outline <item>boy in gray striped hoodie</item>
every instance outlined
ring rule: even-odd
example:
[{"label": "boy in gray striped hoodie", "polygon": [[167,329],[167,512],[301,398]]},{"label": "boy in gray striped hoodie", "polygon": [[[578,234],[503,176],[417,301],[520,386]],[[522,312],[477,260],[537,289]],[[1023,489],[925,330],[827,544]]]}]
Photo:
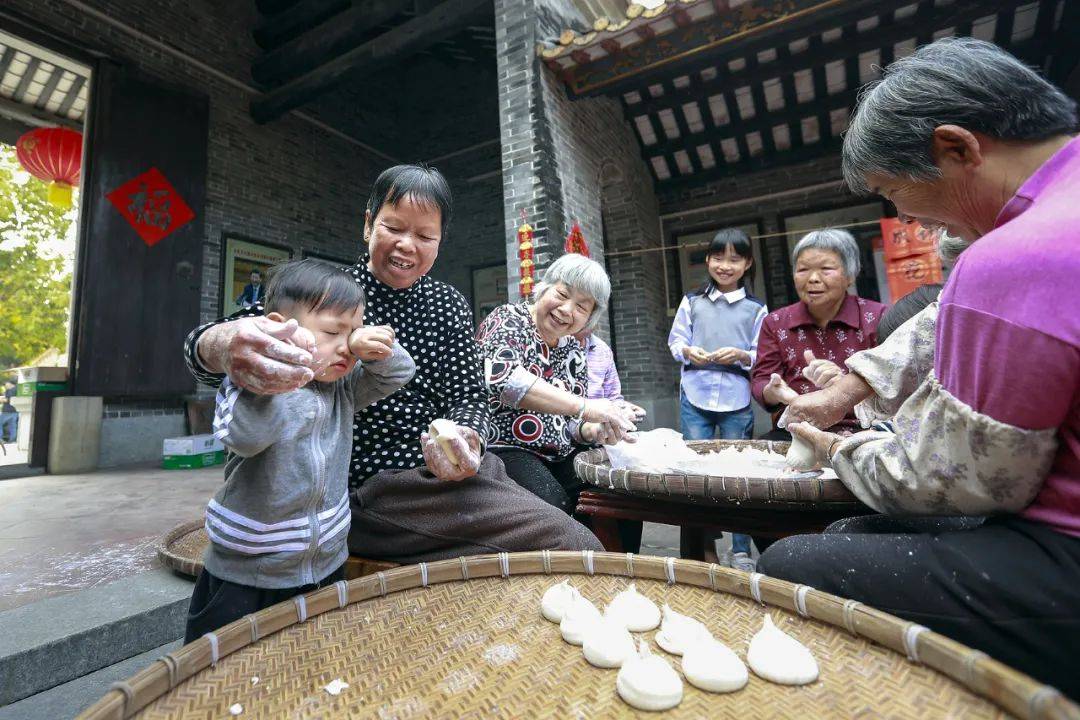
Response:
[{"label": "boy in gray striped hoodie", "polygon": [[391,327],[363,328],[366,295],[352,276],[325,262],[309,259],[285,263],[271,271],[266,291],[265,317],[276,322],[300,325],[292,341],[314,347],[314,379],[302,388],[281,395],[260,395],[234,385],[226,378],[217,395],[214,430],[229,452],[225,468],[225,484],[209,502],[204,526],[211,541],[189,605],[185,643],[248,614],[344,578],[350,515],[347,480],[355,411],[392,394],[411,380],[415,370],[412,358],[396,341]]}]

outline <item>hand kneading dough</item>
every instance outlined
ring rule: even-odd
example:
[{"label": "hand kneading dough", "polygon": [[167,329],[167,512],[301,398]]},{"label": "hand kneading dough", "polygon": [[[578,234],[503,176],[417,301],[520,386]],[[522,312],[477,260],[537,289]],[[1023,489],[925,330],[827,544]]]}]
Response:
[{"label": "hand kneading dough", "polygon": [[582,645],[585,659],[592,665],[602,668],[616,668],[621,667],[625,660],[636,652],[633,639],[629,632],[619,621],[605,617],[586,631]]},{"label": "hand kneading dough", "polygon": [[644,632],[656,628],[660,623],[660,611],[654,602],[637,591],[634,583],[631,583],[627,589],[617,594],[606,608],[606,615],[623,623],[626,628],[632,632]]},{"label": "hand kneading dough", "polygon": [[766,614],[762,628],[752,637],[747,654],[747,662],[756,675],[775,683],[786,685],[800,685],[812,683],[818,678],[819,672],[818,664],[807,647],[775,626],[770,616]]},{"label": "hand kneading dough", "polygon": [[802,471],[816,469],[818,465],[815,448],[810,445],[796,435],[792,434],[792,440],[788,451],[785,457],[785,467],[791,470]]},{"label": "hand kneading dough", "polygon": [[686,647],[703,638],[712,639],[712,635],[702,623],[690,617],[676,612],[665,604],[662,609],[663,618],[660,630],[655,637],[657,644],[666,651],[675,655],[683,655]]},{"label": "hand kneading dough", "polygon": [[748,683],[748,671],[741,659],[727,646],[711,637],[699,639],[687,647],[683,653],[681,669],[688,682],[705,691],[721,693],[739,690]]},{"label": "hand kneading dough", "polygon": [[601,615],[593,603],[579,594],[577,594],[566,608],[560,626],[561,635],[566,642],[576,645],[581,645],[587,631],[601,620]]},{"label": "hand kneading dough", "polygon": [[579,594],[575,587],[570,585],[568,579],[552,586],[542,596],[541,609],[542,616],[551,622],[560,623],[568,606],[575,596]]},{"label": "hand kneading dough", "polygon": [[438,443],[451,462],[455,465],[459,465],[459,459],[453,449],[451,440],[456,439],[462,439],[455,422],[447,419],[436,419],[430,423],[428,430],[429,435]]},{"label": "hand kneading dough", "polygon": [[620,697],[631,706],[641,710],[654,711],[666,710],[677,706],[681,701],[683,693],[682,680],[665,658],[651,654],[646,641],[640,641],[639,651],[626,659],[617,675],[616,688]]}]

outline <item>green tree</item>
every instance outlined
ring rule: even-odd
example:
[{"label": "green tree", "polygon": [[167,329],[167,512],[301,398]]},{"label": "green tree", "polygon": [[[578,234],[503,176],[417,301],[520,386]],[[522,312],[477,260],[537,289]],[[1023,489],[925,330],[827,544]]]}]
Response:
[{"label": "green tree", "polygon": [[69,238],[76,213],[52,206],[47,200],[46,184],[32,178],[28,181],[17,160],[14,147],[0,144],[0,368],[23,365],[49,349],[66,350],[71,280]]}]

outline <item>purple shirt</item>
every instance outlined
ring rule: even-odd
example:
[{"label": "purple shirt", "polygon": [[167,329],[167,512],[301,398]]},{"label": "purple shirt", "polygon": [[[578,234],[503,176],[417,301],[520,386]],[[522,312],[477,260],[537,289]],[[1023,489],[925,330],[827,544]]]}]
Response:
[{"label": "purple shirt", "polygon": [[585,346],[587,366],[588,384],[587,397],[591,399],[604,398],[611,400],[622,400],[621,385],[612,351],[609,345],[594,334],[590,334],[586,339]]},{"label": "purple shirt", "polygon": [[1025,429],[1058,429],[1059,449],[1050,472],[1034,502],[1021,515],[1068,534],[1080,537],[1080,296],[1077,289],[1080,271],[1080,139],[1074,139],[1036,171],[1003,208],[993,229],[962,253],[941,296],[935,355],[935,374],[946,391],[976,411],[1001,422]]}]

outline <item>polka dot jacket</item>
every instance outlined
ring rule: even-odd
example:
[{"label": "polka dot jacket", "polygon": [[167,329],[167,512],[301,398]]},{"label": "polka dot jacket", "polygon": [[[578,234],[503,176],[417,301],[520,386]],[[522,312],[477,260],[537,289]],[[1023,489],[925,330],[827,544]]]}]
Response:
[{"label": "polka dot jacket", "polygon": [[[425,276],[408,289],[394,289],[377,280],[367,267],[368,257],[362,256],[354,267],[348,269],[367,294],[365,325],[388,325],[394,329],[399,343],[410,353],[416,364],[416,374],[411,382],[385,399],[370,405],[355,414],[353,428],[354,434],[350,467],[350,486],[354,488],[379,471],[409,469],[425,465],[418,437],[435,418],[447,418],[477,431],[482,439],[487,435],[488,404],[482,366],[473,333],[472,311],[465,299],[454,287]],[[212,386],[219,386],[224,376],[207,372],[199,363],[195,343],[203,331],[218,323],[262,314],[261,304],[225,319],[206,324],[193,331],[185,341],[185,354],[189,368],[197,380]]]},{"label": "polka dot jacket", "polygon": [[518,401],[538,377],[557,387],[584,398],[587,387],[587,365],[584,350],[575,338],[565,335],[553,349],[540,336],[526,303],[501,305],[487,317],[478,329],[477,338],[487,368],[489,392],[488,405],[491,415],[487,439],[489,447],[514,447],[526,449],[549,460],[564,459],[574,448],[577,423],[573,418],[517,408]]}]

